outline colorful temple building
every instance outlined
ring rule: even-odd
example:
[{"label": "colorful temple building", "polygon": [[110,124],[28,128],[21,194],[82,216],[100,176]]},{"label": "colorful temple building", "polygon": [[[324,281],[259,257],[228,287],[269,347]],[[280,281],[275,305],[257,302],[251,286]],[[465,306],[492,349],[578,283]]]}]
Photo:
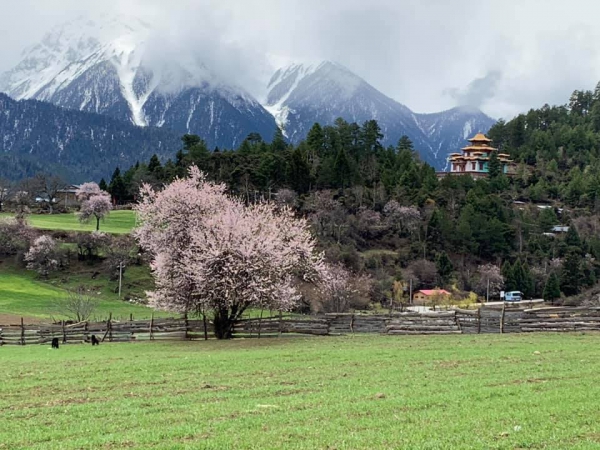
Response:
[{"label": "colorful temple building", "polygon": [[[491,154],[498,149],[491,146],[491,140],[481,133],[477,133],[473,138],[469,139],[470,145],[461,149],[463,153],[453,153],[449,155],[450,173],[470,175],[474,178],[482,178],[488,176],[488,166]],[[509,175],[513,172],[514,164],[509,155],[505,153],[498,153],[497,156],[504,173]],[[448,172],[441,172],[437,175],[442,177],[448,174]]]}]

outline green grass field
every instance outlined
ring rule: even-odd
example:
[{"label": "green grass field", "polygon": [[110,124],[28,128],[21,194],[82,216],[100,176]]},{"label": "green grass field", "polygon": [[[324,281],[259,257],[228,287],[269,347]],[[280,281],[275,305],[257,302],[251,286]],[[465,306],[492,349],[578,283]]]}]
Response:
[{"label": "green grass field", "polygon": [[[95,221],[85,224],[81,224],[74,213],[68,214],[56,214],[52,215],[44,214],[33,214],[28,216],[27,219],[31,226],[37,228],[47,230],[84,231],[94,231],[96,226]],[[135,225],[135,212],[127,210],[112,211],[106,219],[100,223],[100,231],[116,234],[125,234],[130,232]],[[11,217],[11,214],[1,213],[0,217]]]},{"label": "green grass field", "polygon": [[[74,289],[80,286],[85,286],[90,289],[92,294],[99,298],[98,308],[94,313],[92,319],[103,320],[112,312],[114,319],[128,318],[130,314],[139,319],[149,318],[153,311],[149,308],[120,300],[114,290],[117,285],[116,281],[111,281],[105,276],[100,276],[95,279],[91,279],[94,268],[72,272],[65,274],[60,273],[45,281],[37,279],[34,272],[16,268],[4,262],[0,271],[0,314],[33,318],[43,321],[48,321],[52,318],[59,319],[63,318],[53,305],[57,299],[66,297],[66,289]],[[152,286],[151,277],[148,267],[131,267],[125,273],[122,292],[123,296],[130,295],[141,296],[144,290]],[[155,312],[156,316],[172,316],[172,314]]]},{"label": "green grass field", "polygon": [[0,352],[2,363],[0,449],[302,449],[600,449],[600,414],[598,410],[600,361],[600,335],[515,334],[393,337],[371,336],[245,340],[122,344],[103,344],[98,347],[74,345],[52,350],[47,346],[1,347]]}]

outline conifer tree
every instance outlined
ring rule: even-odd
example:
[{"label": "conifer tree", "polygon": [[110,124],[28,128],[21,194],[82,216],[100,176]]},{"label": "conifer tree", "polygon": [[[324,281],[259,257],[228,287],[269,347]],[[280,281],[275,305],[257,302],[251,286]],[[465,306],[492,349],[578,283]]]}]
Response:
[{"label": "conifer tree", "polygon": [[571,225],[568,230],[565,236],[565,243],[570,247],[572,247],[578,251],[581,251],[582,247],[582,243],[578,233],[575,227]]},{"label": "conifer tree", "polygon": [[548,279],[544,288],[543,295],[543,299],[546,301],[551,301],[553,304],[556,299],[560,298],[560,282],[558,277],[555,273],[551,273]]},{"label": "conifer tree", "polygon": [[437,269],[442,285],[446,285],[450,282],[454,268],[453,269],[453,265],[446,252],[441,252],[438,256],[436,260],[436,265]]},{"label": "conifer tree", "polygon": [[517,259],[512,268],[512,281],[515,286],[515,290],[523,292],[525,291],[527,283],[527,275],[524,268],[522,263],[521,263],[520,259]]},{"label": "conifer tree", "polygon": [[108,191],[116,202],[120,204],[122,203],[127,194],[126,186],[121,175],[120,169],[117,167],[113,173],[110,183],[108,187]]},{"label": "conifer tree", "polygon": [[575,251],[570,251],[567,256],[564,263],[560,279],[560,289],[565,295],[570,296],[578,294],[582,281],[583,275],[581,265],[581,256]]},{"label": "conifer tree", "polygon": [[407,151],[407,150],[411,152],[414,150],[413,144],[409,137],[405,135],[402,135],[398,142],[397,147],[398,152],[403,151]]},{"label": "conifer tree", "polygon": [[507,259],[502,266],[501,273],[504,279],[505,287],[506,291],[511,291],[516,289],[516,285],[514,280],[512,266]]},{"label": "conifer tree", "polygon": [[287,148],[287,144],[281,128],[277,126],[273,139],[271,143],[271,148],[273,152],[282,152]]},{"label": "conifer tree", "polygon": [[488,168],[489,180],[493,180],[500,176],[502,171],[501,163],[500,162],[496,151],[492,151],[490,157],[488,164]]}]

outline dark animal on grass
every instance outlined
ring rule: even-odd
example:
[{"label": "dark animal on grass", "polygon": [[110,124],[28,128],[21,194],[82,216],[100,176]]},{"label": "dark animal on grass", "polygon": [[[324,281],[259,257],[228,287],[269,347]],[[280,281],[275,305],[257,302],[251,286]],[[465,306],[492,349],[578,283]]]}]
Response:
[{"label": "dark animal on grass", "polygon": [[57,338],[53,338],[52,341],[51,346],[54,350],[54,348],[58,349],[59,347],[59,339]]},{"label": "dark animal on grass", "polygon": [[97,345],[99,345],[100,341],[99,341],[94,334],[93,336],[92,334],[91,339],[92,346]]}]

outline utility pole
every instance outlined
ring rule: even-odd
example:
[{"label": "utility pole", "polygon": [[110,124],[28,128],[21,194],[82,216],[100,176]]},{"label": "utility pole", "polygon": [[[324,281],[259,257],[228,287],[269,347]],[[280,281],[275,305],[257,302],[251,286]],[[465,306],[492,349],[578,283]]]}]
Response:
[{"label": "utility pole", "polygon": [[121,261],[119,265],[119,286],[118,295],[119,299],[121,299],[122,281],[122,274],[123,262]]}]

